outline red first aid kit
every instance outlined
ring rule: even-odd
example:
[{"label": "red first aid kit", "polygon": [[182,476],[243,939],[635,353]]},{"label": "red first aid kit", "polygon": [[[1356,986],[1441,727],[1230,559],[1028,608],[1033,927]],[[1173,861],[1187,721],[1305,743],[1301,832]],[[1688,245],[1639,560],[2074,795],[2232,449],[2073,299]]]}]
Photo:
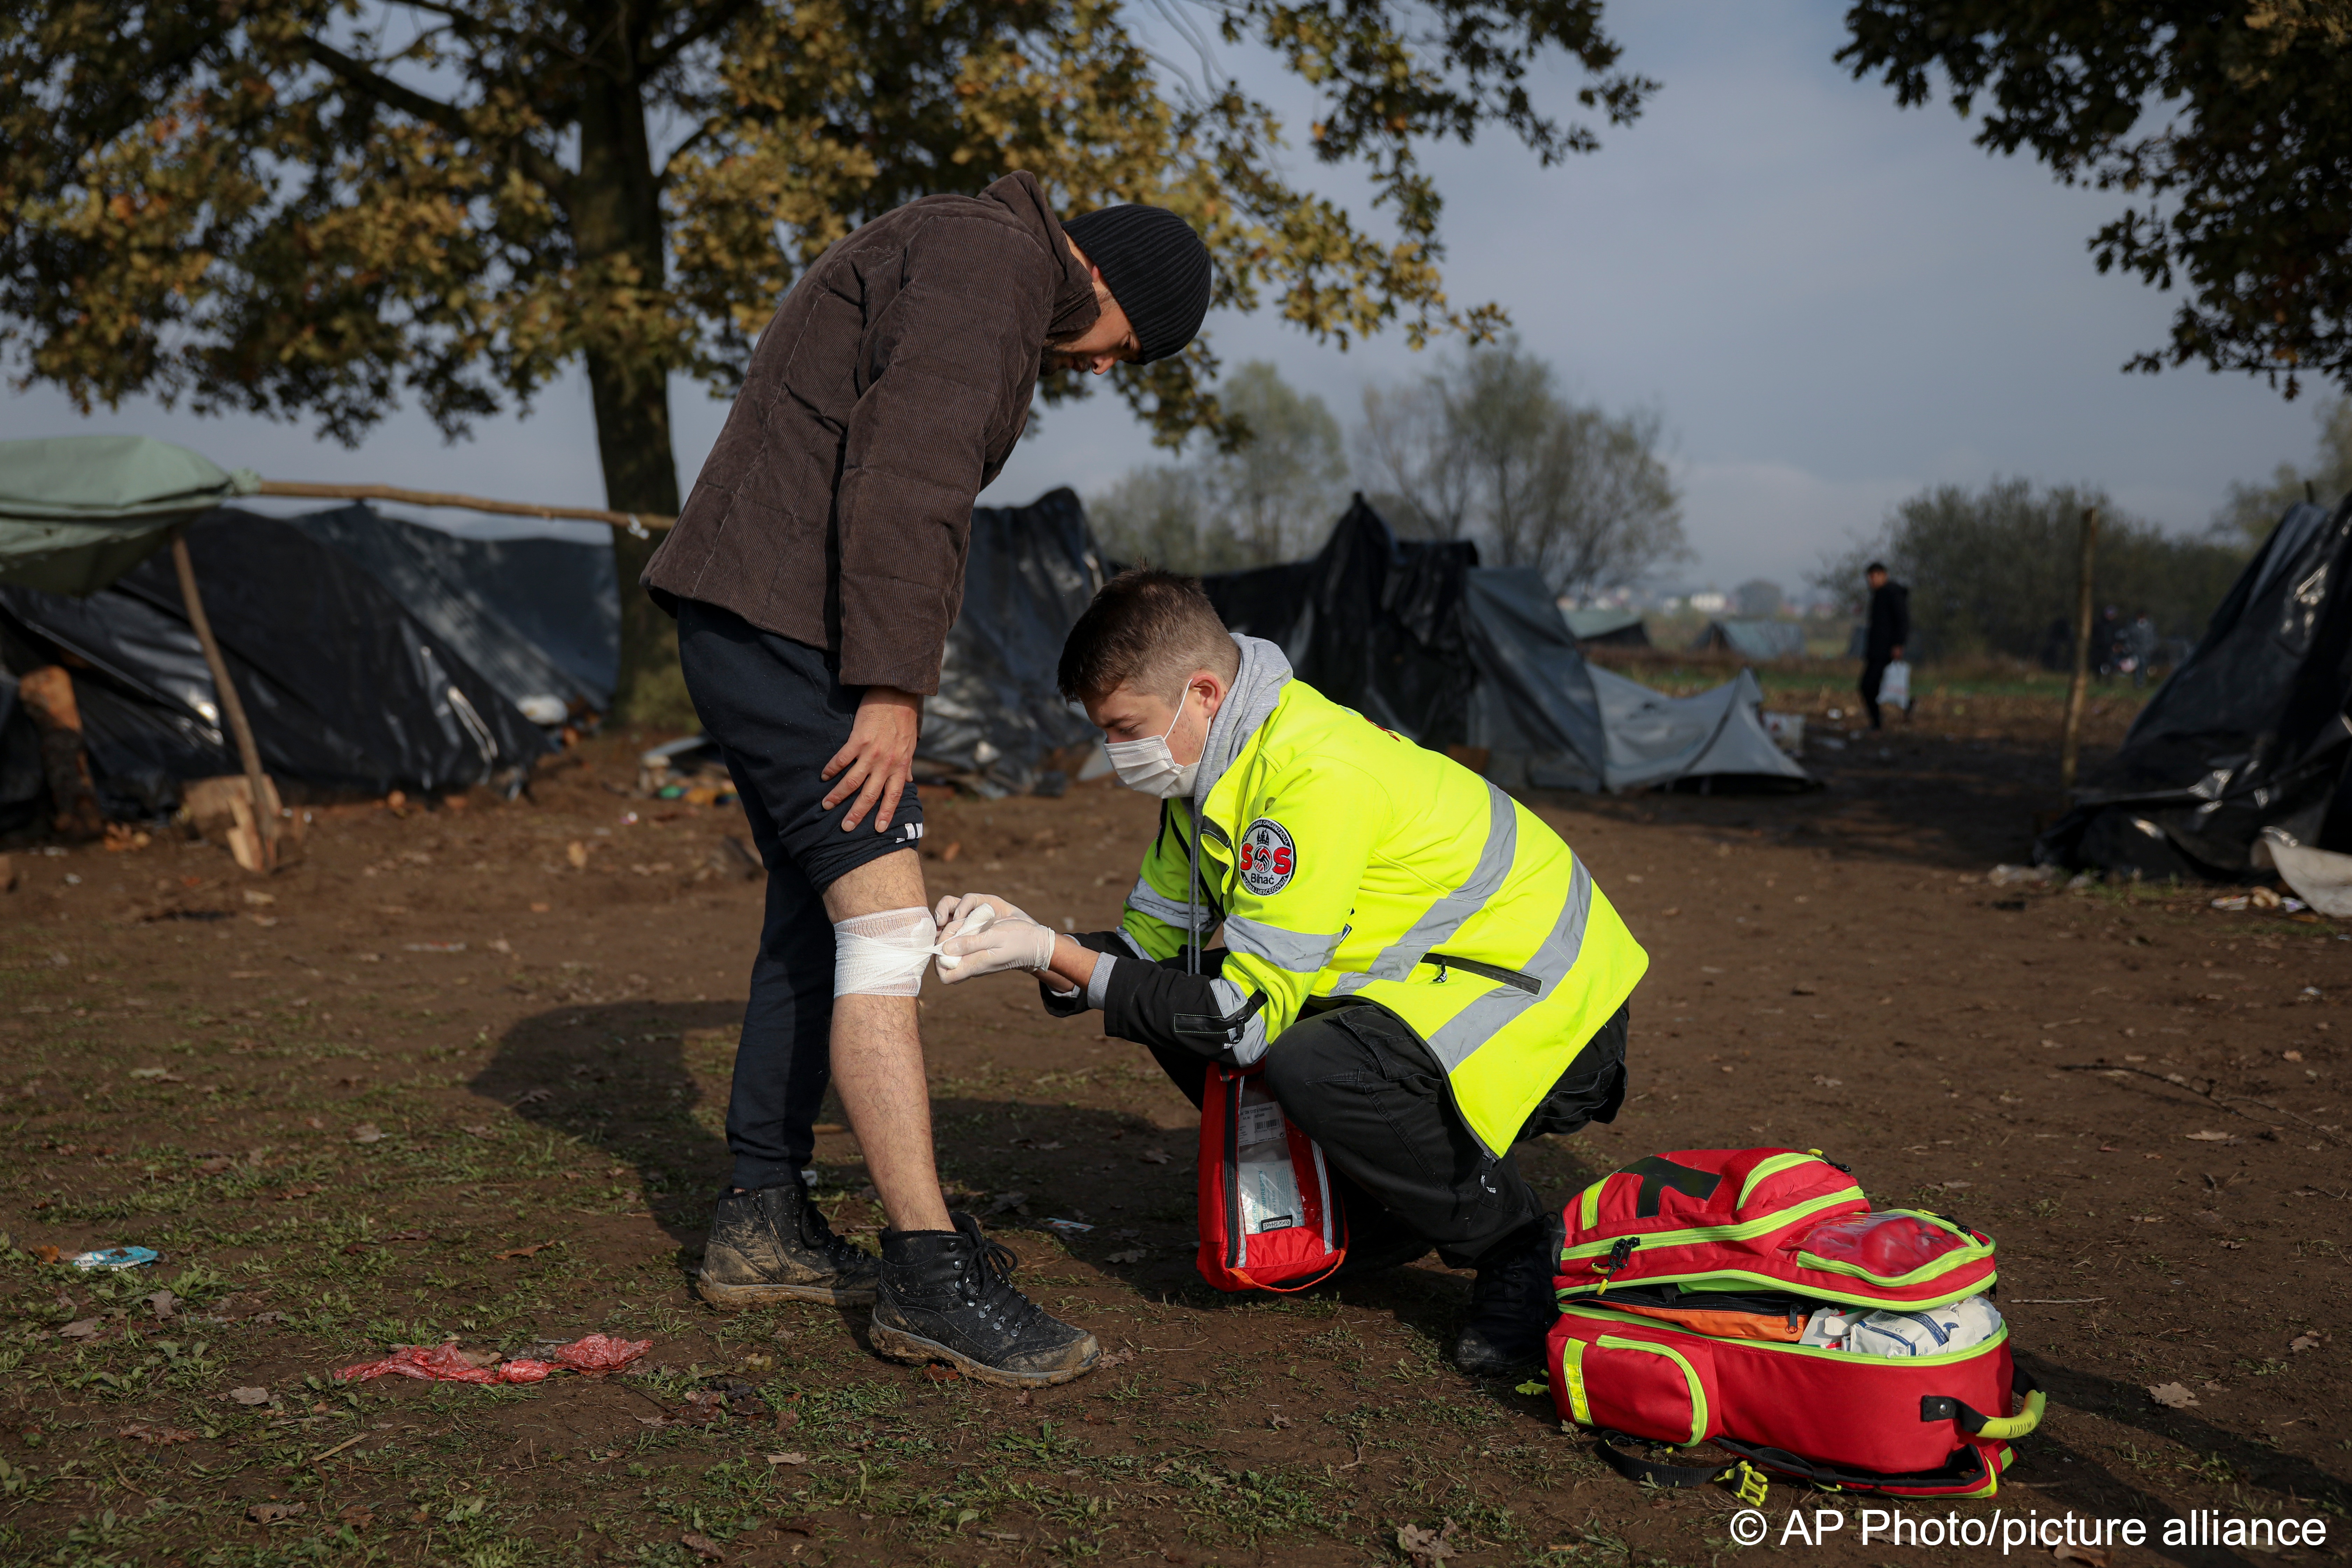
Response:
[{"label": "red first aid kit", "polygon": [[[2012,1364],[2006,1323],[1975,1302],[1975,1321],[1998,1326],[1965,1343],[1950,1333],[1955,1304],[1990,1291],[1997,1281],[1993,1239],[1958,1222],[1919,1210],[1875,1211],[1844,1170],[1811,1152],[1750,1149],[1677,1152],[1645,1158],[1591,1184],[1564,1207],[1555,1285],[1561,1314],[1548,1337],[1549,1384],[1560,1415],[1601,1433],[1603,1457],[1629,1476],[1671,1485],[1694,1485],[1750,1468],[1825,1486],[1904,1496],[1991,1495],[2010,1458],[2007,1440],[2034,1429],[2043,1397]],[[1636,1458],[1617,1446],[1622,1436],[1685,1447],[1709,1440],[1745,1461],[1732,1468],[1662,1465]],[[1885,1325],[1874,1339],[1904,1353],[1874,1353],[1806,1341],[1808,1323],[1821,1314]]]},{"label": "red first aid kit", "polygon": [[1213,1065],[1205,1080],[1198,1166],[1199,1271],[1209,1284],[1224,1290],[1305,1289],[1329,1276],[1343,1259],[1347,1246],[1346,1222],[1318,1145],[1288,1120],[1255,1069]]}]

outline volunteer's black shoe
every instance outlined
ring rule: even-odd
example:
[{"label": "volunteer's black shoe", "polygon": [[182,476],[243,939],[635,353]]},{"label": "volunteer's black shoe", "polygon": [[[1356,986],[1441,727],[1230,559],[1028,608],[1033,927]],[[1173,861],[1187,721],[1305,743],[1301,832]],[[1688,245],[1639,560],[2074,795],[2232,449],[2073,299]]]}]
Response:
[{"label": "volunteer's black shoe", "polygon": [[956,1213],[950,1231],[884,1231],[877,1301],[869,1330],[874,1349],[887,1357],[911,1363],[947,1362],[973,1381],[1018,1389],[1070,1382],[1094,1368],[1101,1351],[1093,1334],[1050,1316],[1009,1283],[1017,1260],[1008,1248],[986,1239],[973,1215]]},{"label": "volunteer's black shoe", "polygon": [[715,1306],[735,1310],[788,1300],[842,1305],[864,1305],[875,1301],[878,1262],[873,1256],[835,1234],[823,1213],[808,1198],[800,1182],[796,1181],[751,1192],[728,1191],[719,1200],[696,1285],[698,1295]]},{"label": "volunteer's black shoe", "polygon": [[1430,1253],[1431,1244],[1407,1233],[1398,1232],[1373,1237],[1360,1244],[1352,1240],[1340,1264],[1318,1285],[1334,1285],[1361,1279],[1409,1264]]},{"label": "volunteer's black shoe", "polygon": [[1459,1369],[1474,1375],[1503,1375],[1542,1365],[1546,1336],[1559,1311],[1554,1296],[1551,1249],[1547,1226],[1537,1221],[1498,1242],[1480,1261],[1472,1291],[1471,1312],[1457,1339],[1453,1355]]}]

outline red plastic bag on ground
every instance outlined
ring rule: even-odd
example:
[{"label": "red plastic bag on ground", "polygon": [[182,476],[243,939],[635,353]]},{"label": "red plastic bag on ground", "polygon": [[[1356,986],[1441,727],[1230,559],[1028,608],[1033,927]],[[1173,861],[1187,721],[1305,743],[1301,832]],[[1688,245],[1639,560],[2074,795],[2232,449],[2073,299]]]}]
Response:
[{"label": "red plastic bag on ground", "polygon": [[652,1342],[634,1342],[593,1332],[560,1348],[553,1352],[556,1366],[587,1376],[601,1376],[623,1369],[652,1348]]},{"label": "red plastic bag on ground", "polygon": [[364,1381],[385,1375],[480,1384],[528,1384],[542,1381],[560,1369],[598,1377],[622,1369],[652,1348],[652,1342],[631,1342],[601,1334],[591,1334],[555,1350],[553,1361],[524,1358],[498,1362],[497,1357],[463,1352],[454,1342],[433,1347],[406,1346],[375,1362],[356,1364],[336,1373],[337,1381]]},{"label": "red plastic bag on ground", "polygon": [[469,1355],[453,1342],[434,1347],[405,1346],[377,1361],[344,1368],[335,1375],[339,1381],[363,1381],[389,1374],[429,1381],[448,1381],[479,1384],[530,1383],[544,1380],[555,1368],[551,1363],[524,1360],[497,1363],[495,1359]]}]

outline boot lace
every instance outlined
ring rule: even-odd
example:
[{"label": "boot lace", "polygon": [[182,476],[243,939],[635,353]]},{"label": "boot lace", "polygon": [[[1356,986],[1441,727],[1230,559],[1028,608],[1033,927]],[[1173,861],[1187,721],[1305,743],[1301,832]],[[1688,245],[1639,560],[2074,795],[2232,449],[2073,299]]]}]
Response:
[{"label": "boot lace", "polygon": [[858,1263],[871,1261],[870,1255],[834,1232],[824,1212],[803,1195],[800,1208],[798,1228],[803,1245],[819,1253],[836,1268],[845,1268]]},{"label": "boot lace", "polygon": [[1042,1321],[1050,1321],[1046,1313],[1011,1283],[1020,1259],[1009,1247],[987,1238],[974,1217],[959,1215],[957,1226],[975,1243],[959,1272],[958,1292],[962,1300],[979,1312],[986,1321],[1008,1335],[1020,1337]]}]

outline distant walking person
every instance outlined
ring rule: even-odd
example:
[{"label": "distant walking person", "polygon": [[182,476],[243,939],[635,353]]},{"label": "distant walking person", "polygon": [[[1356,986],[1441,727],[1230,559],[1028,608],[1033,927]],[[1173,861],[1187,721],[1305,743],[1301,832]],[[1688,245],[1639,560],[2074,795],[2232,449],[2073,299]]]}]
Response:
[{"label": "distant walking person", "polygon": [[1883,728],[1879,694],[1888,664],[1903,658],[1910,630],[1907,587],[1892,581],[1886,566],[1874,561],[1866,568],[1866,580],[1871,591],[1864,646],[1864,665],[1858,689],[1874,731]]}]

